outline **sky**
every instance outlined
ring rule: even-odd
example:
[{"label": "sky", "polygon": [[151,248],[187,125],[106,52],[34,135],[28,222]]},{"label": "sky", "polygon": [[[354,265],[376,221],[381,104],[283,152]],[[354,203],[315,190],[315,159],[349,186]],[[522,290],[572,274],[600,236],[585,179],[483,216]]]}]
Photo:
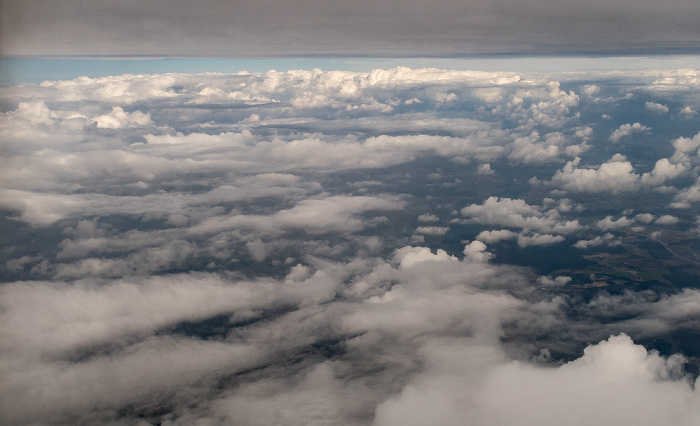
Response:
[{"label": "sky", "polygon": [[616,1],[328,2],[2,1],[0,112],[0,414],[4,424],[207,425],[635,425],[700,424],[700,213],[700,62],[697,2]]},{"label": "sky", "polygon": [[260,57],[297,55],[372,56],[388,57],[423,56],[433,57],[484,53],[581,54],[696,52],[700,49],[700,32],[695,18],[700,14],[700,6],[696,0],[556,0],[444,0],[427,2],[418,0],[301,1],[261,0],[226,1],[222,0],[163,0],[139,1],[44,0],[4,1],[0,2],[0,54],[5,55],[34,56],[130,56]]}]

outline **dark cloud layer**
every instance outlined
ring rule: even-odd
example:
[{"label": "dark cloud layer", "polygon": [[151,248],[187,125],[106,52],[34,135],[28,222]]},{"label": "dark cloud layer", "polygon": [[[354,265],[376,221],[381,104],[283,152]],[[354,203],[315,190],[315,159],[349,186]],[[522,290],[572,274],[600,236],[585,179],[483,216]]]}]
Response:
[{"label": "dark cloud layer", "polygon": [[1,52],[6,55],[131,55],[203,56],[369,55],[388,56],[433,56],[484,53],[584,53],[696,51],[700,48],[700,30],[696,22],[700,13],[700,3],[694,0],[652,1],[617,0],[611,1],[478,0],[460,1],[377,0],[341,1],[311,0],[290,2],[281,0],[239,1],[206,0],[194,2],[181,0],[149,1],[30,0],[19,2],[5,0],[0,3],[2,20],[0,27]]}]

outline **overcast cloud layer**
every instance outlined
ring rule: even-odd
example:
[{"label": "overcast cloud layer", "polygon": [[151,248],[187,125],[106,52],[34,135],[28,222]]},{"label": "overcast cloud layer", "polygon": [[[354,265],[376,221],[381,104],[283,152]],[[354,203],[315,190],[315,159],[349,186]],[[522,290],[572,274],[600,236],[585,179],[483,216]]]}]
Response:
[{"label": "overcast cloud layer", "polygon": [[700,13],[700,4],[694,0],[611,0],[565,0],[556,2],[540,0],[444,0],[427,2],[418,0],[294,1],[270,0],[243,1],[205,0],[195,2],[182,0],[155,0],[147,1],[35,0],[15,1],[3,0],[0,4],[0,52],[4,55],[64,55],[246,56],[331,55],[380,56],[437,56],[482,53],[656,53],[700,50],[700,30],[696,22]]},{"label": "overcast cloud layer", "polygon": [[331,425],[529,425],[696,425],[700,420],[697,374],[700,307],[698,240],[700,233],[700,71],[694,69],[565,73],[471,72],[398,67],[367,72],[306,70],[262,73],[125,75],[57,81],[0,88],[8,104],[0,116],[1,165],[0,410],[4,424]]}]

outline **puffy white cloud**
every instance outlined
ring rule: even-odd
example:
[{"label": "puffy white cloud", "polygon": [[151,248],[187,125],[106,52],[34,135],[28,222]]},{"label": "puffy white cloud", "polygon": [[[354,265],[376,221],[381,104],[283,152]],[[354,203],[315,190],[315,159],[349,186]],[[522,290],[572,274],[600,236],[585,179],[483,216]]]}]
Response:
[{"label": "puffy white cloud", "polygon": [[629,219],[625,216],[620,217],[617,220],[613,220],[612,216],[606,216],[605,218],[597,222],[595,226],[599,229],[604,231],[624,228],[632,225],[635,222],[631,219]]},{"label": "puffy white cloud", "polygon": [[665,225],[673,225],[679,222],[678,218],[672,215],[663,215],[661,216],[655,220],[654,224]]},{"label": "puffy white cloud", "polygon": [[646,102],[645,103],[645,107],[648,111],[659,114],[665,114],[669,112],[669,108],[665,105],[658,103],[648,101]]},{"label": "puffy white cloud", "polygon": [[11,126],[19,126],[25,123],[36,125],[52,125],[56,122],[57,114],[49,109],[44,100],[27,101],[19,102],[16,110],[2,113],[0,117],[4,129]]},{"label": "puffy white cloud", "polygon": [[581,161],[578,157],[572,161],[568,162],[562,169],[557,171],[550,181],[551,184],[572,192],[586,192],[590,193],[603,192],[619,193],[619,192],[635,190],[638,186],[639,180],[639,175],[634,172],[634,168],[630,162],[621,154],[616,154],[608,161],[596,167],[590,168],[580,168],[579,165]]},{"label": "puffy white cloud", "polygon": [[667,180],[675,178],[679,176],[683,173],[688,170],[688,166],[685,164],[673,164],[666,158],[662,158],[656,162],[653,170],[648,173],[644,173],[641,177],[641,182],[644,184],[648,184],[655,185],[662,184]]},{"label": "puffy white cloud", "polygon": [[397,250],[394,256],[394,260],[398,262],[402,268],[409,268],[418,263],[429,261],[457,261],[458,259],[454,256],[449,255],[446,251],[439,249],[436,254],[433,254],[429,248],[421,247],[405,247]]},{"label": "puffy white cloud", "polygon": [[560,152],[560,146],[565,143],[565,138],[559,133],[546,135],[544,141],[540,141],[540,136],[537,132],[533,132],[529,136],[517,138],[511,145],[512,149],[508,156],[509,159],[519,161],[528,164],[541,164],[558,159]]},{"label": "puffy white cloud", "polygon": [[491,168],[490,164],[488,163],[484,163],[479,166],[477,170],[477,173],[481,175],[490,175],[495,173]]},{"label": "puffy white cloud", "polygon": [[486,88],[477,88],[472,90],[471,93],[473,96],[487,103],[492,104],[502,100],[504,91],[502,87],[490,87]]},{"label": "puffy white cloud", "polygon": [[612,142],[619,142],[623,138],[631,135],[635,133],[641,133],[650,130],[650,128],[639,123],[635,122],[634,124],[623,124],[610,135],[609,140]]},{"label": "puffy white cloud", "polygon": [[517,121],[522,129],[534,130],[539,126],[545,126],[556,129],[562,128],[565,124],[577,121],[579,113],[571,113],[571,109],[579,105],[579,96],[572,91],[566,92],[560,89],[560,82],[551,80],[544,82],[536,87],[524,87],[516,91],[511,95],[503,111],[508,119]]},{"label": "puffy white cloud", "polygon": [[586,96],[592,98],[597,94],[600,92],[601,88],[598,86],[594,84],[589,84],[591,85],[586,85],[581,87],[581,93]]},{"label": "puffy white cloud", "polygon": [[692,138],[680,137],[672,142],[675,150],[671,160],[674,163],[690,163],[695,160],[700,156],[700,132]]},{"label": "puffy white cloud", "polygon": [[547,233],[566,234],[579,230],[580,226],[578,220],[567,221],[561,218],[558,209],[545,209],[527,204],[524,200],[506,198],[490,197],[481,204],[473,204],[461,209],[460,213],[467,218],[468,222],[519,228]]},{"label": "puffy white cloud", "polygon": [[495,256],[492,253],[486,252],[487,245],[480,241],[475,240],[466,245],[463,251],[466,260],[474,262],[487,262]]},{"label": "puffy white cloud", "polygon": [[592,128],[588,126],[582,128],[575,130],[577,131],[573,134],[577,137],[586,140],[590,139],[593,136],[594,132],[593,128]]},{"label": "puffy white cloud", "polygon": [[116,76],[108,76],[96,78],[80,77],[73,80],[47,81],[40,84],[41,92],[50,93],[55,100],[70,102],[77,101],[99,101],[121,103],[133,103],[147,100],[175,98],[179,96],[172,88],[182,81],[182,77],[175,74],[144,74],[140,75],[125,74]]},{"label": "puffy white cloud", "polygon": [[695,115],[697,115],[697,111],[696,111],[689,106],[686,106],[680,110],[680,114],[686,117],[691,117]]},{"label": "puffy white cloud", "polygon": [[123,108],[115,105],[110,113],[95,117],[93,120],[98,128],[117,129],[132,126],[144,126],[152,123],[151,118],[149,113],[144,113],[140,111],[136,111],[132,113],[125,112]]}]

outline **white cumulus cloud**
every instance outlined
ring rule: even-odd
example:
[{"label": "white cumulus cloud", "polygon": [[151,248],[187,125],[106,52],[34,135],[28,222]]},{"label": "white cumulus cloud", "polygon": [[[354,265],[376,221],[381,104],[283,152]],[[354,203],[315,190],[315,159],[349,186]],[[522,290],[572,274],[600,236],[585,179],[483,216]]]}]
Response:
[{"label": "white cumulus cloud", "polygon": [[563,189],[574,192],[586,192],[590,193],[603,192],[608,192],[617,193],[625,191],[629,191],[637,189],[640,178],[638,174],[634,173],[634,168],[630,162],[622,154],[616,154],[608,161],[598,166],[588,167],[579,167],[581,161],[578,157],[572,161],[568,162],[562,169],[557,171],[550,181],[550,183]]},{"label": "white cumulus cloud", "polygon": [[622,125],[610,135],[609,140],[612,142],[619,142],[623,138],[631,135],[635,133],[641,133],[650,130],[650,128],[637,122],[631,124],[624,124]]},{"label": "white cumulus cloud", "polygon": [[659,114],[665,114],[669,112],[669,108],[665,105],[658,103],[648,101],[646,102],[645,103],[645,108],[651,112]]}]

